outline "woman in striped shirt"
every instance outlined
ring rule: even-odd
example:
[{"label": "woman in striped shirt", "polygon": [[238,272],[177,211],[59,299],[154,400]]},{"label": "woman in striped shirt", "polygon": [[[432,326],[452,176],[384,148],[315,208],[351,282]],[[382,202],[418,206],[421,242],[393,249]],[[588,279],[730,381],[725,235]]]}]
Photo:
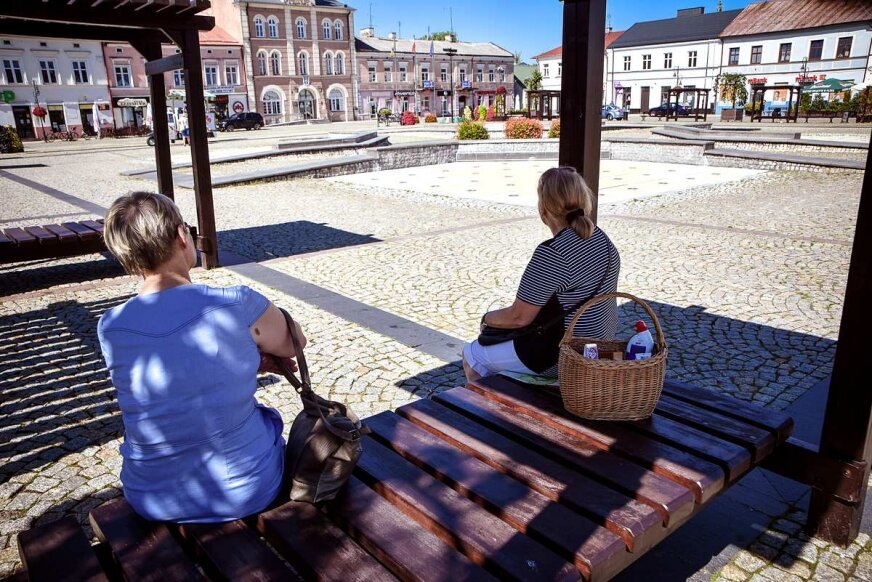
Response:
[{"label": "woman in striped shirt", "polygon": [[[538,211],[543,222],[551,231],[554,237],[537,246],[522,276],[516,298],[511,306],[486,313],[482,319],[482,327],[517,328],[557,321],[556,325],[547,326],[542,333],[535,333],[494,345],[483,346],[477,340],[465,345],[463,352],[464,370],[469,381],[502,371],[556,376],[559,342],[577,307],[592,296],[615,291],[620,271],[620,255],[607,235],[592,222],[591,217],[593,206],[592,193],[582,177],[572,167],[558,167],[545,171],[538,182]],[[574,335],[611,339],[616,334],[617,312],[615,300],[601,302],[587,311],[575,326]]]}]

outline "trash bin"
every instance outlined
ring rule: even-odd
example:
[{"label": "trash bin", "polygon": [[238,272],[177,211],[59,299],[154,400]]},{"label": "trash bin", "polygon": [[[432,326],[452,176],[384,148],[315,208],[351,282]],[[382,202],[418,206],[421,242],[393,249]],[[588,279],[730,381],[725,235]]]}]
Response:
[{"label": "trash bin", "polygon": [[841,121],[844,123],[848,123],[850,114],[849,112],[843,112],[842,114]]}]

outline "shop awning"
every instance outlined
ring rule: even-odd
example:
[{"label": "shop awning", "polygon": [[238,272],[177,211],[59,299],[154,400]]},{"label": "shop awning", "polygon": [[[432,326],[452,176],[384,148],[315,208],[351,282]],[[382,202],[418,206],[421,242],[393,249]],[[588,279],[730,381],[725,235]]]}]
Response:
[{"label": "shop awning", "polygon": [[803,89],[803,92],[810,93],[822,93],[841,92],[849,90],[855,83],[849,80],[845,80],[845,81],[833,78],[829,78],[813,84],[810,88]]},{"label": "shop awning", "polygon": [[[169,99],[179,100],[184,101],[186,98],[186,94],[185,90],[181,89],[173,89],[169,91],[167,95]],[[214,99],[216,95],[214,93],[204,89],[203,94],[206,99]]]}]

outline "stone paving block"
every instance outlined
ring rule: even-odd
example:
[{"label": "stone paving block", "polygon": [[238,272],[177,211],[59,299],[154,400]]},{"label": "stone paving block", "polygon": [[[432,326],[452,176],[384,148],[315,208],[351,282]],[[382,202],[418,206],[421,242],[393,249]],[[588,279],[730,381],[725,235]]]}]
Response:
[{"label": "stone paving block", "polygon": [[728,564],[718,572],[719,579],[723,579],[732,582],[744,582],[750,579],[751,575],[746,572],[734,564]]},{"label": "stone paving block", "polygon": [[767,566],[758,572],[757,576],[765,580],[772,582],[802,582],[803,578],[795,574],[790,573],[773,566]]},{"label": "stone paving block", "polygon": [[833,548],[830,548],[821,555],[819,562],[819,564],[824,564],[845,574],[850,573],[854,565],[853,559],[835,552]]},{"label": "stone paving block", "polygon": [[834,569],[823,563],[819,563],[816,568],[813,577],[816,582],[845,582],[846,578],[846,575],[838,570]]},{"label": "stone paving block", "polygon": [[760,558],[746,550],[741,550],[736,555],[733,561],[738,567],[747,572],[752,573],[767,565],[766,560]]},{"label": "stone paving block", "polygon": [[852,576],[867,582],[872,582],[872,553],[865,552],[860,554],[856,562],[855,568],[852,574]]}]

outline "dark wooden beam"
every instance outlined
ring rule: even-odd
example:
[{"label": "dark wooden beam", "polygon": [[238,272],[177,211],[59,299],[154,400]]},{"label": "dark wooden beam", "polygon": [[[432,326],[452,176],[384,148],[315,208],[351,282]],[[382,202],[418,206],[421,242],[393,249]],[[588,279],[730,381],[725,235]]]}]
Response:
[{"label": "dark wooden beam", "polygon": [[564,0],[563,31],[563,49],[560,117],[561,126],[559,164],[575,167],[582,175],[594,194],[593,220],[596,221],[599,185],[603,64],[606,6],[606,0]]},{"label": "dark wooden beam", "polygon": [[187,113],[189,125],[193,178],[200,236],[198,241],[204,267],[210,269],[219,266],[216,230],[206,126],[202,71],[198,33],[194,29],[182,32],[184,62],[186,71],[185,80]]},{"label": "dark wooden beam", "polygon": [[[166,92],[165,79],[163,73],[149,76],[150,97],[152,112],[152,128],[154,132],[155,146],[156,173],[158,185],[158,191],[174,200],[174,188],[172,171],[171,148],[169,137],[169,130],[166,110]],[[143,42],[139,40],[135,40],[130,44],[143,56],[151,63],[161,59],[162,53],[160,42]]]},{"label": "dark wooden beam", "polygon": [[49,8],[41,1],[30,0],[17,2],[0,2],[0,17],[35,21],[115,27],[133,29],[162,28],[206,30],[211,30],[215,25],[215,18],[208,16],[201,16],[191,12],[176,14],[171,11],[157,13],[152,10],[135,10],[135,4],[104,3],[93,7],[89,4],[52,3]]},{"label": "dark wooden beam", "polygon": [[47,38],[57,38],[91,40],[107,42],[130,42],[139,39],[147,41],[157,39],[164,42],[169,40],[159,31],[152,31],[140,29],[106,27],[102,26],[90,26],[83,24],[66,24],[51,22],[40,22],[29,20],[24,20],[0,18],[0,34],[9,34]]},{"label": "dark wooden beam", "polygon": [[151,60],[145,64],[145,70],[147,75],[156,75],[184,68],[183,56],[179,53],[178,53],[165,57]]},{"label": "dark wooden beam", "polygon": [[842,461],[821,455],[818,447],[795,438],[789,438],[761,465],[769,470],[802,483],[831,496],[846,504],[854,504],[859,503],[866,488],[866,481],[864,477],[866,473],[865,463],[854,461]]},{"label": "dark wooden beam", "polygon": [[[872,313],[867,302],[872,295],[872,188],[872,156],[867,154],[866,168],[862,187],[842,316],[826,408],[820,448],[820,453],[833,459],[866,463],[862,482],[867,483],[869,473],[870,449],[872,445],[870,422],[872,418],[872,394],[865,366],[869,353],[869,331],[872,327]],[[861,498],[857,503],[846,503],[831,495],[813,489],[809,513],[808,529],[816,536],[845,547],[858,535],[867,490],[863,488]]]}]

